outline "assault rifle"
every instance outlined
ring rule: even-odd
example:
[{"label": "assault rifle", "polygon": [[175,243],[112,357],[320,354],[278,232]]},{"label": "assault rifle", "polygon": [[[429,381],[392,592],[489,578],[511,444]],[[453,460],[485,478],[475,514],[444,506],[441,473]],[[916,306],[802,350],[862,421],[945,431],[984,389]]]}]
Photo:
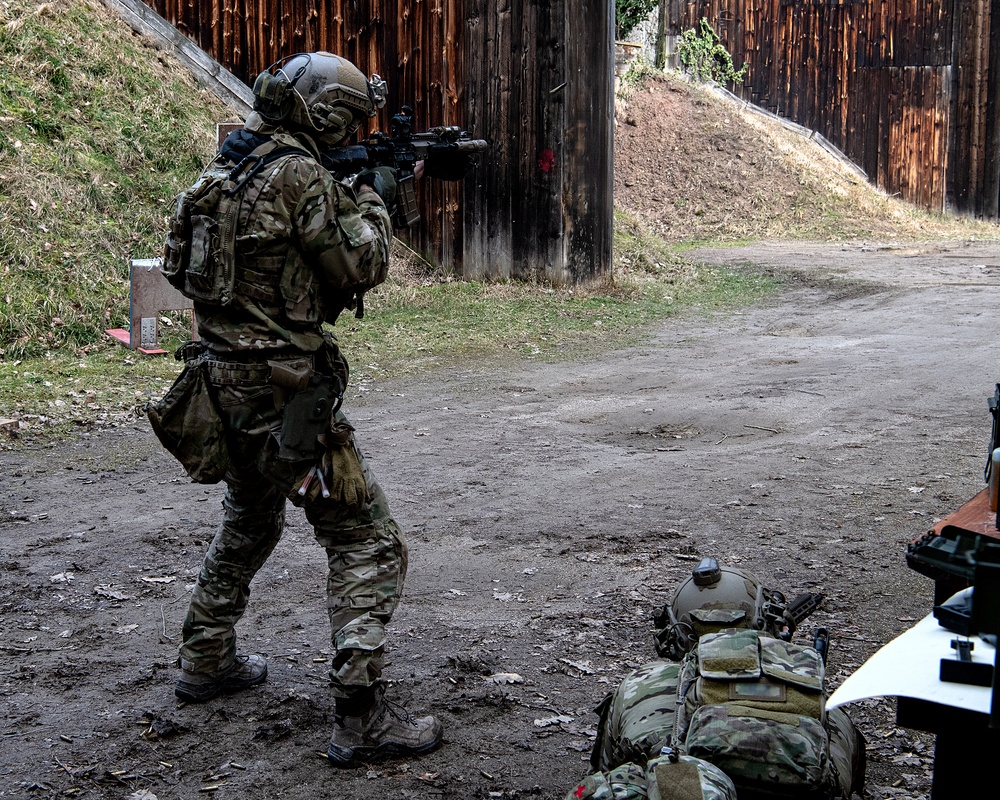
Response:
[{"label": "assault rifle", "polygon": [[488,149],[490,143],[481,139],[472,139],[468,133],[455,126],[439,126],[424,132],[414,132],[413,109],[405,104],[390,122],[391,136],[376,132],[359,144],[337,148],[323,153],[323,165],[336,177],[342,179],[367,169],[385,166],[393,168],[396,173],[397,189],[394,222],[399,227],[410,227],[420,220],[414,189],[415,167],[422,160],[427,176],[447,181],[459,180],[465,176],[475,155]]}]

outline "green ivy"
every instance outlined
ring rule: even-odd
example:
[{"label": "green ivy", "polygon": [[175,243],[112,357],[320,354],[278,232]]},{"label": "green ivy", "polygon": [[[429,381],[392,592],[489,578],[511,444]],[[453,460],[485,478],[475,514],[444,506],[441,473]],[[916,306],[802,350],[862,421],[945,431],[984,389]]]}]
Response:
[{"label": "green ivy", "polygon": [[625,40],[639,24],[644,21],[658,4],[660,0],[615,0],[615,22],[616,30],[615,34],[617,40]]},{"label": "green ivy", "polygon": [[683,32],[679,38],[677,49],[678,56],[685,71],[699,81],[714,81],[718,83],[743,83],[750,65],[745,62],[740,70],[736,70],[730,53],[722,44],[718,36],[706,18],[701,18],[698,31],[693,28]]}]

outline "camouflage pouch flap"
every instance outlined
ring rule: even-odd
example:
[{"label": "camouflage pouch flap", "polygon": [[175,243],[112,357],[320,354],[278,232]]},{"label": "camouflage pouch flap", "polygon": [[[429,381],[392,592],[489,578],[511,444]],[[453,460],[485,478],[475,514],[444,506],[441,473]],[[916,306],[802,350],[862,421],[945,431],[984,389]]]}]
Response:
[{"label": "camouflage pouch flap", "polygon": [[655,764],[651,771],[654,778],[653,782],[647,779],[647,785],[651,787],[655,782],[657,795],[665,800],[704,800],[702,789],[701,775],[696,764],[693,760],[679,760],[675,763],[665,759]]},{"label": "camouflage pouch flap", "polygon": [[817,719],[789,714],[763,711],[732,704],[703,706],[693,715],[685,744],[687,754],[710,762],[724,771],[733,781],[739,791],[766,788],[769,795],[802,798],[828,790],[830,778],[828,734]]},{"label": "camouflage pouch flap", "polygon": [[587,777],[566,795],[565,800],[646,800],[647,796],[645,770],[640,766],[631,763],[620,766],[608,772],[599,772]]},{"label": "camouflage pouch flap", "polygon": [[736,790],[731,780],[718,768],[704,760],[685,755],[672,759],[667,756],[661,756],[648,762],[647,767],[647,791],[649,800],[736,800]]},{"label": "camouflage pouch flap", "polygon": [[611,697],[606,723],[600,734],[600,741],[595,749],[598,756],[597,769],[608,769],[628,761],[645,762],[659,752],[673,731],[681,665],[674,662],[657,661],[643,665],[625,677]]},{"label": "camouflage pouch flap", "polygon": [[689,616],[696,635],[700,636],[706,633],[732,628],[745,628],[749,627],[746,613],[739,609],[718,609],[697,608],[689,611]]},{"label": "camouflage pouch flap", "polygon": [[153,431],[166,449],[179,461],[193,481],[206,484],[217,483],[223,478],[229,462],[224,423],[216,407],[203,362],[193,361],[188,363],[162,399],[148,403],[145,410]]},{"label": "camouflage pouch flap", "polygon": [[821,692],[823,688],[825,669],[821,656],[815,648],[768,637],[760,636],[761,667],[764,674],[776,680],[793,684],[803,690]]},{"label": "camouflage pouch flap", "polygon": [[761,676],[761,665],[758,638],[758,632],[751,630],[729,630],[714,634],[708,634],[699,639],[697,649],[699,671],[702,677],[721,680],[744,679],[755,679]]}]

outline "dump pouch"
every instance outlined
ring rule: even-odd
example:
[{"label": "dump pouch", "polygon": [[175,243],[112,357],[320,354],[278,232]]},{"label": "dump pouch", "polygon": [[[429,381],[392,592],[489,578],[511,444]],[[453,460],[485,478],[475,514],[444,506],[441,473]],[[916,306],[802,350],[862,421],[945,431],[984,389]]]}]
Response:
[{"label": "dump pouch", "polygon": [[[279,440],[279,459],[290,462],[315,460],[321,455],[322,446],[318,437],[326,431],[339,398],[333,378],[313,373],[308,379],[306,385],[293,393],[282,408],[282,422]],[[272,364],[272,382],[274,377],[274,368]]]},{"label": "dump pouch", "polygon": [[198,483],[211,484],[219,482],[224,476],[229,462],[224,423],[217,408],[207,376],[205,363],[198,359],[187,360],[183,370],[162,399],[148,403],[145,410],[153,430],[160,442],[181,464],[192,480]]}]

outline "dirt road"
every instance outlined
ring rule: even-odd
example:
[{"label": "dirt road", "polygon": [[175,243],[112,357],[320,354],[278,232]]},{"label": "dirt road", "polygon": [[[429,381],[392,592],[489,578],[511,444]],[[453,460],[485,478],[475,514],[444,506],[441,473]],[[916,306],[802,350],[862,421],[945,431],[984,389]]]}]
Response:
[{"label": "dirt road", "polygon": [[[257,580],[241,633],[243,647],[270,657],[270,681],[253,692],[201,706],[178,707],[172,695],[173,661],[189,588],[219,517],[220,490],[190,485],[141,421],[59,446],[0,453],[0,797],[136,798],[560,798],[583,773],[597,718],[591,710],[624,673],[652,657],[650,616],[702,554],[748,569],[782,591],[821,590],[829,599],[811,621],[832,631],[831,674],[838,682],[882,644],[930,611],[931,584],[904,565],[904,544],[980,489],[988,432],[986,398],[999,379],[1000,247],[974,244],[896,249],[788,245],[702,252],[704,259],[789,273],[787,287],[768,304],[735,313],[686,317],[664,324],[644,346],[582,363],[530,364],[511,372],[480,365],[380,387],[348,412],[410,538],[411,568],[406,597],[392,629],[389,672],[397,695],[416,711],[433,710],[446,722],[445,746],[421,759],[337,772],[323,760],[333,704],[324,687],[328,644],[323,597],[325,558],[298,513],[291,514],[286,537]],[[870,739],[870,797],[907,798],[926,794],[932,740],[893,726],[892,703],[871,701],[850,711]]]}]

